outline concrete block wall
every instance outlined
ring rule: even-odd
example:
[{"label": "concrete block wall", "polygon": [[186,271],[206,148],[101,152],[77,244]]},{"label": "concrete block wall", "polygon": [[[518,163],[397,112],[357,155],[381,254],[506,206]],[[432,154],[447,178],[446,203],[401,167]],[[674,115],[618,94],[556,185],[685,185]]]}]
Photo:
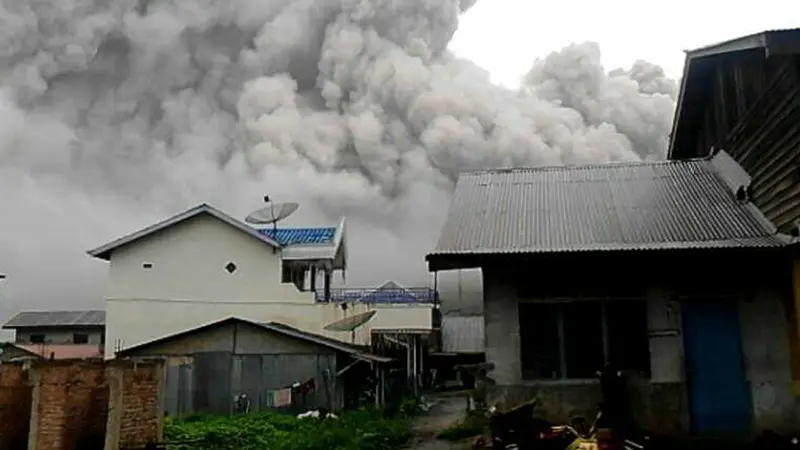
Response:
[{"label": "concrete block wall", "polygon": [[24,447],[28,437],[29,427],[29,419],[31,407],[31,388],[28,382],[28,374],[24,367],[21,363],[11,363],[7,364],[0,364],[0,450],[16,450]]},{"label": "concrete block wall", "polygon": [[30,450],[105,449],[113,450],[160,441],[162,437],[160,406],[163,383],[163,363],[159,361],[134,362],[130,361],[74,360],[70,361],[35,361],[28,367],[18,364],[0,364],[0,450],[26,448]]}]

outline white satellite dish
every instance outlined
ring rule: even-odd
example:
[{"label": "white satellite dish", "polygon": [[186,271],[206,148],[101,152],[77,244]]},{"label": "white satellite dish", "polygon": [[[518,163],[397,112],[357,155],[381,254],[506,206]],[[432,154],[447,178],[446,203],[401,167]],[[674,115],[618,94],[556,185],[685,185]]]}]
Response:
[{"label": "white satellite dish", "polygon": [[293,202],[275,203],[270,201],[268,195],[264,199],[267,204],[267,206],[254,211],[245,218],[245,222],[258,225],[275,224],[279,221],[289,216],[297,210],[299,206],[297,203]]},{"label": "white satellite dish", "polygon": [[330,331],[353,331],[374,317],[377,311],[371,310],[340,319],[330,323],[324,326],[324,329]]},{"label": "white satellite dish", "polygon": [[373,310],[353,315],[330,323],[324,326],[324,329],[328,331],[351,331],[351,342],[355,344],[355,330],[374,317],[377,312],[378,311]]}]

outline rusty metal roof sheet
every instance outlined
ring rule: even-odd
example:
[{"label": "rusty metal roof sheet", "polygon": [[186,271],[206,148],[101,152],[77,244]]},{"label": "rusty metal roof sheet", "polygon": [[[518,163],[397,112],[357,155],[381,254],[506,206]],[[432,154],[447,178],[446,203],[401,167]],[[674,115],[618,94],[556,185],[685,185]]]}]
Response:
[{"label": "rusty metal roof sheet", "polygon": [[490,170],[463,174],[459,177],[446,222],[435,250],[428,258],[450,254],[482,254],[622,250],[647,250],[701,248],[775,247],[784,245],[787,241],[751,202],[736,200],[737,187],[749,184],[750,178],[726,152],[720,151],[712,157],[692,160],[625,163],[597,165]]},{"label": "rusty metal roof sheet", "polygon": [[469,316],[447,315],[442,316],[442,351],[448,353],[480,353],[484,352],[484,317],[480,315]]}]

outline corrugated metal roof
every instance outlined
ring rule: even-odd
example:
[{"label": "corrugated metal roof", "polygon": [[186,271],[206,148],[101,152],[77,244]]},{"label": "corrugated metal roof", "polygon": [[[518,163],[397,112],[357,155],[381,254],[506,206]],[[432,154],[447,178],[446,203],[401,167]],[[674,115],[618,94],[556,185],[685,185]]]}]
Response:
[{"label": "corrugated metal roof", "polygon": [[125,348],[118,352],[118,356],[126,356],[134,352],[155,344],[161,343],[231,323],[246,323],[273,332],[312,343],[345,353],[355,358],[377,362],[390,362],[392,358],[371,354],[367,347],[347,343],[336,339],[305,331],[277,322],[260,322],[234,317],[229,317],[217,321],[182,331],[153,340]]},{"label": "corrugated metal roof", "polygon": [[102,310],[82,310],[80,311],[33,311],[21,312],[5,323],[2,327],[9,329],[29,327],[65,327],[88,326],[104,326],[106,321],[106,312]]},{"label": "corrugated metal roof", "polygon": [[309,244],[331,244],[334,240],[337,228],[333,227],[326,227],[324,228],[267,228],[258,230],[263,234],[277,241],[282,245]]},{"label": "corrugated metal roof", "polygon": [[733,182],[742,182],[741,169],[724,151],[711,158],[689,160],[496,170],[463,174],[458,180],[448,216],[436,249],[431,256],[447,254],[481,254],[653,249],[756,247],[776,247],[786,244],[786,237],[776,234],[775,228],[752,203],[737,201]]},{"label": "corrugated metal roof", "polygon": [[442,317],[442,351],[448,353],[480,353],[484,352],[484,316],[460,316],[446,315]]}]

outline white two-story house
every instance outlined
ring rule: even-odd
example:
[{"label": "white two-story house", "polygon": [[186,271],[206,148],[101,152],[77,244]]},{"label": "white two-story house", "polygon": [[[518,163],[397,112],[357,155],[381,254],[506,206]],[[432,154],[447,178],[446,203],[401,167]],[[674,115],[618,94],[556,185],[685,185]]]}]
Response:
[{"label": "white two-story house", "polygon": [[[381,329],[433,329],[434,302],[422,301],[400,307],[390,307],[364,302],[351,302],[345,307],[335,297],[338,290],[331,287],[333,275],[345,271],[347,263],[346,235],[344,217],[335,228],[255,228],[207,204],[202,204],[165,220],[89,251],[88,255],[110,262],[106,295],[106,356],[111,357],[119,350],[233,316],[256,321],[279,322],[307,331],[358,344],[369,344],[372,332]],[[371,320],[353,332],[327,331],[325,325],[370,309],[378,310]]]}]

